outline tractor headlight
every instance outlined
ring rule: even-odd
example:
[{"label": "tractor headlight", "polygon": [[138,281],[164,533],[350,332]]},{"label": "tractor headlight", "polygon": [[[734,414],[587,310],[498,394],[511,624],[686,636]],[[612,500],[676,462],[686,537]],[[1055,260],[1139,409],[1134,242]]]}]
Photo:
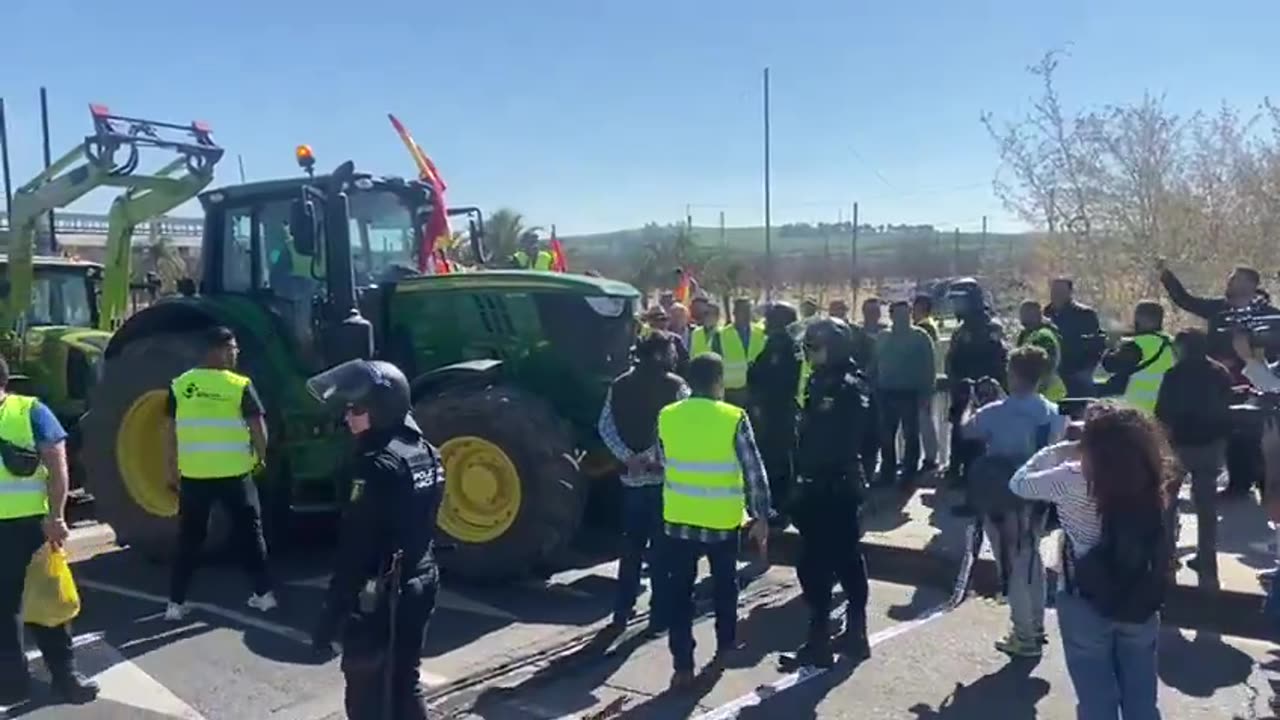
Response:
[{"label": "tractor headlight", "polygon": [[589,306],[600,316],[612,318],[621,316],[626,309],[627,305],[627,299],[622,297],[602,296],[588,296],[584,298]]}]

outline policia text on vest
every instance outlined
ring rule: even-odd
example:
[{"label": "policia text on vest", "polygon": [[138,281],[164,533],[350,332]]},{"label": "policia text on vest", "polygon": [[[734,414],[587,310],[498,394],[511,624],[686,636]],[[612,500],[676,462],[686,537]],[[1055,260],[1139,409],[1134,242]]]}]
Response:
[{"label": "policia text on vest", "polygon": [[222,366],[233,365],[236,353],[234,338],[214,339],[206,364],[181,374],[171,384],[167,409],[173,425],[171,440],[173,470],[179,478],[179,548],[172,575],[167,620],[180,620],[185,614],[187,593],[207,531],[209,517],[214,504],[221,503],[232,520],[242,563],[254,586],[248,605],[264,611],[276,607],[267,566],[267,550],[263,533],[260,504],[252,474],[265,454],[266,436],[263,407],[248,378]]},{"label": "policia text on vest", "polygon": [[[5,446],[6,463],[0,464],[0,574],[5,580],[0,583],[0,606],[10,622],[0,623],[0,705],[20,704],[29,697],[29,677],[23,642],[23,627],[19,619],[26,572],[34,554],[46,543],[59,548],[70,535],[63,518],[68,489],[65,447],[66,432],[50,410],[34,398],[0,392],[0,440]],[[61,699],[83,703],[96,697],[97,685],[75,672],[70,629],[67,624],[54,627],[28,625],[51,676],[53,692]],[[0,389],[8,383],[8,367],[0,358]]]}]

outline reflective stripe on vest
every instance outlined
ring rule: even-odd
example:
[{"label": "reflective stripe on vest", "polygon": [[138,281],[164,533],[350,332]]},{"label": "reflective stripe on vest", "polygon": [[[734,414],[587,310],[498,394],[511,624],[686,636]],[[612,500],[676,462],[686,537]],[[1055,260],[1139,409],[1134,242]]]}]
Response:
[{"label": "reflective stripe on vest", "polygon": [[[46,482],[48,472],[42,462],[33,476],[16,476],[0,463],[0,519],[12,519],[46,515],[49,508]],[[9,394],[0,404],[0,438],[7,442],[24,450],[35,451],[35,439],[30,416],[37,399],[31,397]]]},{"label": "reflective stripe on vest", "polygon": [[1130,376],[1124,396],[1125,404],[1149,414],[1153,414],[1163,376],[1174,364],[1171,340],[1166,335],[1160,333],[1139,335],[1128,339],[1136,343],[1143,355],[1139,365],[1142,369]]},{"label": "reflective stripe on vest", "polygon": [[743,348],[738,329],[733,325],[728,325],[719,331],[724,365],[724,388],[729,391],[746,387],[748,366],[762,353],[765,342],[765,334],[763,328],[757,325],[751,327],[747,348]]},{"label": "reflective stripe on vest", "polygon": [[692,358],[712,351],[711,336],[707,329],[703,327],[697,327],[692,332],[690,338],[690,357]]},{"label": "reflective stripe on vest", "polygon": [[518,266],[523,269],[545,270],[550,270],[554,262],[554,256],[548,251],[542,250],[538,251],[531,267],[530,259],[528,253],[523,250],[519,250],[514,253],[514,257]]},{"label": "reflective stripe on vest", "polygon": [[691,398],[665,407],[660,413],[658,427],[664,458],[663,513],[665,522],[717,530],[731,530],[741,526],[745,511],[743,477],[735,447],[735,435],[744,415],[742,410],[731,405],[703,398]]},{"label": "reflective stripe on vest", "polygon": [[242,415],[243,396],[250,382],[248,378],[228,370],[196,368],[181,375],[173,381],[171,388],[176,401],[175,423],[179,472],[184,477],[193,479],[234,477],[250,474],[256,463],[248,427]]}]

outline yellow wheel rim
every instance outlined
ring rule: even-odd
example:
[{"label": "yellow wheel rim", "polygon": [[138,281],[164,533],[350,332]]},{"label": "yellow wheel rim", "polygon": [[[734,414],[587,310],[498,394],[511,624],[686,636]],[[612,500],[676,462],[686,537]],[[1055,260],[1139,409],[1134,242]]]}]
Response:
[{"label": "yellow wheel rim", "polygon": [[517,516],[521,502],[521,484],[519,474],[509,456],[496,444],[476,436],[459,436],[445,442],[440,448],[445,470],[446,484],[445,495],[438,514],[438,526],[455,539],[470,543],[486,543],[497,539],[507,532]]},{"label": "yellow wheel rim", "polygon": [[177,516],[178,510],[178,495],[168,487],[162,440],[159,436],[166,417],[167,391],[155,390],[142,394],[125,413],[117,432],[116,451],[118,469],[126,489],[136,504],[152,515],[167,517]]}]

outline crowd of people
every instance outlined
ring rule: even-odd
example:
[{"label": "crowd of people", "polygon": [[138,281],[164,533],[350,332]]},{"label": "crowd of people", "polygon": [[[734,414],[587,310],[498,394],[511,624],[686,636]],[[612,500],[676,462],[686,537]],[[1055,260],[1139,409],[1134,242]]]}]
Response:
[{"label": "crowd of people", "polygon": [[[861,322],[849,322],[849,304],[835,299],[822,315],[818,302],[768,304],[758,315],[751,300],[735,300],[729,325],[721,325],[719,305],[707,296],[668,293],[646,314],[635,367],[615,382],[600,419],[601,436],[626,468],[625,550],[614,627],[620,629],[633,612],[645,550],[652,547],[654,603],[650,630],[669,632],[677,686],[691,682],[691,558],[708,554],[715,578],[719,661],[734,648],[734,531],[747,515],[751,536],[764,550],[768,531],[794,524],[803,539],[797,573],[813,619],[798,652],[785,657],[784,664],[830,665],[835,647],[859,661],[870,656],[865,633],[866,574],[860,547],[858,508],[867,487],[905,488],[941,462],[933,404],[937,388],[949,393],[950,451],[945,476],[962,498],[951,510],[972,520],[976,542],[990,541],[1011,616],[1010,632],[994,646],[1013,657],[1040,657],[1045,645],[1046,576],[1039,545],[1049,531],[1061,528],[1063,573],[1056,597],[1065,657],[1083,718],[1157,718],[1155,669],[1159,610],[1176,566],[1177,495],[1188,479],[1199,522],[1196,556],[1188,563],[1205,588],[1218,588],[1216,528],[1219,495],[1243,496],[1258,486],[1277,520],[1280,498],[1265,493],[1264,477],[1280,476],[1280,429],[1272,422],[1242,422],[1233,406],[1260,392],[1280,392],[1280,379],[1263,343],[1233,326],[1231,311],[1276,315],[1252,268],[1233,272],[1221,299],[1192,296],[1161,261],[1159,275],[1173,305],[1208,321],[1208,327],[1166,334],[1164,307],[1153,300],[1136,304],[1131,331],[1110,343],[1094,310],[1076,300],[1070,277],[1052,281],[1047,305],[1030,299],[1019,306],[1017,333],[1006,332],[976,279],[952,281],[947,298],[958,323],[942,351],[931,295],[888,302],[872,297],[860,304]],[[838,580],[849,598],[843,645],[832,645],[828,619],[832,587]],[[1220,494],[1217,482],[1224,469],[1231,481]],[[1280,618],[1280,598],[1267,605]]]}]

